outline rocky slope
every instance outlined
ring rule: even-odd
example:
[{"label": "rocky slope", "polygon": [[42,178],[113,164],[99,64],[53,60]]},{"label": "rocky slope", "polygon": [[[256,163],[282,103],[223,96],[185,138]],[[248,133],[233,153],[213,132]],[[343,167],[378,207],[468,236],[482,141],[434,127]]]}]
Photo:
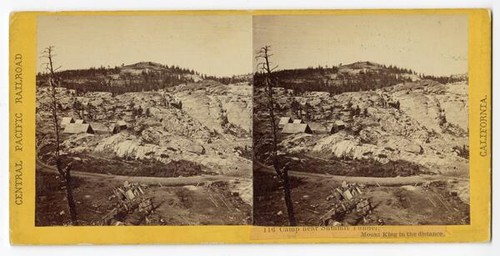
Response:
[{"label": "rocky slope", "polygon": [[[281,143],[283,153],[301,154],[305,153],[327,158],[334,157],[340,159],[372,159],[382,163],[401,160],[417,164],[426,172],[468,176],[468,97],[466,83],[442,84],[429,80],[413,81],[375,90],[344,93],[332,96],[327,93],[309,92],[299,96],[291,96],[282,90],[277,89],[277,97],[282,110],[279,115],[306,119],[309,125],[315,130],[312,135],[300,134],[285,136]],[[347,127],[334,134],[329,134],[326,130],[316,129],[313,127],[330,127],[337,120],[343,120]],[[303,107],[301,111],[293,111],[290,107],[295,100]]]},{"label": "rocky slope", "polygon": [[[85,155],[95,158],[121,159],[125,161],[156,161],[167,166],[175,166],[175,163],[193,163],[207,174],[222,174],[236,177],[251,178],[251,161],[244,154],[246,150],[251,150],[250,126],[251,122],[251,88],[248,84],[232,85],[224,85],[217,82],[205,80],[197,83],[184,84],[164,90],[125,93],[115,95],[105,92],[89,92],[77,95],[69,89],[58,88],[58,100],[60,104],[60,117],[69,116],[75,119],[83,119],[87,122],[102,124],[111,131],[111,127],[119,121],[125,121],[128,127],[117,134],[109,132],[102,134],[63,134],[63,154],[85,159]],[[50,100],[48,88],[40,87],[37,91],[37,126],[38,138],[51,137],[51,127],[49,105]],[[238,183],[231,185],[235,191],[240,191],[242,199],[247,202],[250,195],[248,184]]]}]

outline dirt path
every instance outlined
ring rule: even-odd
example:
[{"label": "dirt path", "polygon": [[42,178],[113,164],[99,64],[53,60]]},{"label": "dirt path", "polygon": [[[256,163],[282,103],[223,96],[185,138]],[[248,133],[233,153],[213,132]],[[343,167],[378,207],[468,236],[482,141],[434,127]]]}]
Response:
[{"label": "dirt path", "polygon": [[[221,175],[207,176],[175,177],[152,177],[134,176],[112,175],[96,173],[85,172],[77,171],[71,171],[72,176],[84,178],[95,178],[113,180],[122,182],[126,181],[147,184],[167,186],[173,186],[196,185],[220,181],[243,180],[251,180],[245,178],[226,176]],[[56,167],[48,165],[44,163],[37,157],[36,162],[38,170],[46,172],[57,173]]]},{"label": "dirt path", "polygon": [[[310,173],[295,171],[290,171],[289,175],[294,177],[305,178],[326,179],[340,181],[344,181],[352,183],[361,183],[371,185],[390,186],[413,185],[419,183],[429,182],[432,181],[448,180],[452,179],[457,180],[463,179],[461,178],[444,176],[440,175],[420,175],[416,176],[394,177],[366,177],[346,176],[332,175],[328,174]],[[254,170],[269,173],[275,173],[274,168],[270,166],[265,165],[258,161],[254,161],[255,165]]]},{"label": "dirt path", "polygon": [[[460,180],[461,178],[438,175],[424,175],[400,177],[367,177],[345,176],[294,171],[290,171],[289,174],[294,177],[305,178],[325,179],[355,183],[361,183],[371,185],[390,186],[413,185],[419,183],[452,179],[456,180]],[[160,184],[164,186],[175,186],[194,185],[220,181],[241,180],[250,180],[250,179],[220,175],[208,176],[174,177],[153,177],[133,176],[113,175],[85,172],[77,171],[73,171],[72,175],[76,177],[89,178],[99,178],[110,179],[120,181],[125,181],[149,184]],[[256,166],[254,170],[269,173],[275,174],[274,168],[265,165],[261,162],[255,161]],[[47,165],[37,158],[37,166],[38,170],[48,172],[57,173],[55,167]]]}]

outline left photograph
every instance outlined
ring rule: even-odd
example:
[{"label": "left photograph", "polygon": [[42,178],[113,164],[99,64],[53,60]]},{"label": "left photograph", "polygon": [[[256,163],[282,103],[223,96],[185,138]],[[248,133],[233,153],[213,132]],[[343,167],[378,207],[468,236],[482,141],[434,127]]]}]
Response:
[{"label": "left photograph", "polygon": [[252,74],[253,70],[252,35],[252,17],[247,15],[195,15],[103,16],[49,16],[38,16],[37,25],[36,127],[36,193],[35,226],[169,225],[243,225],[252,223]]}]

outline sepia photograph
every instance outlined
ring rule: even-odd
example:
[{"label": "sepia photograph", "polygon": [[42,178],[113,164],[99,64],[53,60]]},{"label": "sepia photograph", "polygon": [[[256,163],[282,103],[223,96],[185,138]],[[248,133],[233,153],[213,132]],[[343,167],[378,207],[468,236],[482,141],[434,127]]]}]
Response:
[{"label": "sepia photograph", "polygon": [[174,6],[170,10],[89,11],[13,11],[9,17],[8,105],[8,127],[9,201],[9,239],[11,245],[118,245],[271,244],[414,243],[488,243],[492,238],[492,108],[492,13],[491,9],[270,9],[176,10]]},{"label": "sepia photograph", "polygon": [[243,225],[252,223],[252,72],[252,17],[233,15],[165,15],[115,16],[95,15],[41,16],[37,19],[36,132],[36,197],[35,226],[73,226],[186,225]]},{"label": "sepia photograph", "polygon": [[262,226],[314,226],[403,225],[466,225],[470,223],[469,167],[468,19],[467,15],[322,15],[284,16],[264,15],[253,17],[254,78],[253,125],[254,157],[253,162],[254,224]]}]

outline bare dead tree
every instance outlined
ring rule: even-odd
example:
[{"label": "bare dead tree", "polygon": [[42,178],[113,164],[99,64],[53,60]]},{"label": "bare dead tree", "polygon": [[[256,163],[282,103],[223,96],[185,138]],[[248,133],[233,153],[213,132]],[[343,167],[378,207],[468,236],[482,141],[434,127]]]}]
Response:
[{"label": "bare dead tree", "polygon": [[271,46],[267,45],[260,48],[257,53],[256,58],[258,61],[257,67],[264,75],[265,92],[268,100],[267,103],[267,108],[269,113],[272,132],[273,147],[272,148],[272,155],[273,167],[283,184],[283,189],[286,209],[290,226],[296,226],[296,221],[294,213],[293,202],[291,196],[290,180],[288,175],[289,169],[289,162],[282,166],[278,158],[278,125],[276,121],[275,110],[275,100],[273,96],[273,88],[277,87],[278,81],[273,73],[277,68],[277,66],[273,67],[270,59],[273,55],[270,50]]},{"label": "bare dead tree", "polygon": [[73,225],[78,225],[77,220],[76,204],[75,204],[73,195],[71,171],[72,163],[70,163],[64,167],[60,155],[60,131],[58,113],[58,100],[56,88],[61,83],[56,74],[56,71],[61,67],[54,68],[53,58],[54,56],[54,46],[48,46],[42,53],[41,57],[47,60],[47,62],[43,63],[48,73],[48,82],[50,90],[50,100],[51,98],[50,107],[54,129],[55,143],[55,151],[56,167],[65,184],[66,194],[71,221]]},{"label": "bare dead tree", "polygon": [[164,90],[162,94],[162,99],[164,107],[167,108],[169,103],[168,101],[168,97],[166,92],[164,88]]}]

